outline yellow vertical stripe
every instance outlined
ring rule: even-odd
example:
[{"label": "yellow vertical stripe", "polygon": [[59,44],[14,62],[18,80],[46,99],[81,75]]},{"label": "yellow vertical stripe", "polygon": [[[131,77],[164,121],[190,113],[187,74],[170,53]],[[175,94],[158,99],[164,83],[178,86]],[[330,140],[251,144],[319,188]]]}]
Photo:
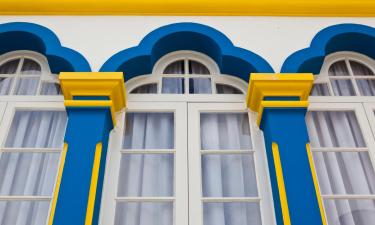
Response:
[{"label": "yellow vertical stripe", "polygon": [[93,216],[95,204],[95,202],[97,187],[99,172],[101,155],[102,151],[102,143],[98,143],[96,146],[93,166],[91,180],[90,188],[86,214],[85,225],[91,225],[92,223]]},{"label": "yellow vertical stripe", "polygon": [[63,150],[61,154],[61,160],[58,172],[55,190],[54,191],[54,197],[53,195],[51,210],[49,218],[48,225],[52,225],[53,223],[55,213],[58,197],[61,181],[64,167],[65,163],[68,146],[68,144],[66,143],[64,143]]},{"label": "yellow vertical stripe", "polygon": [[288,205],[287,198],[284,181],[282,168],[279,151],[277,143],[273,142],[272,145],[272,150],[274,161],[278,188],[279,192],[279,196],[281,204],[282,213],[284,225],[291,225]]},{"label": "yellow vertical stripe", "polygon": [[317,198],[321,216],[323,225],[327,225],[327,223],[324,211],[322,199],[320,195],[320,191],[317,178],[315,166],[313,161],[313,157],[312,153],[310,149],[310,144],[308,143],[307,142],[306,147],[307,153],[309,161],[310,167],[314,185],[315,187],[316,196]]}]

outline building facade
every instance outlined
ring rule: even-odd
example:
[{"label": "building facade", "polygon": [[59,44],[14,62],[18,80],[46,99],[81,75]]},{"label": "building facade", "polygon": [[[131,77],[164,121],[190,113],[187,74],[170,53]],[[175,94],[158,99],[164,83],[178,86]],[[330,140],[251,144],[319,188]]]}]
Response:
[{"label": "building facade", "polygon": [[16,3],[3,0],[0,8],[0,225],[318,225],[375,225],[375,35],[375,3],[364,1],[341,3],[333,0],[298,3],[288,0],[282,4],[270,1],[250,3],[240,0],[231,3],[219,1],[215,8],[210,0],[176,4],[159,1],[132,3],[111,0],[94,2],[88,6],[84,0],[57,5],[50,1]]}]

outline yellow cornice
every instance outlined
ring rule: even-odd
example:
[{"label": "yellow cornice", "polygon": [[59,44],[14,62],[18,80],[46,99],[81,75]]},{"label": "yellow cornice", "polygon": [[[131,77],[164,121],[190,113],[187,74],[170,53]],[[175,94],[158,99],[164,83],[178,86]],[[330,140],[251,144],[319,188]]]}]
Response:
[{"label": "yellow cornice", "polygon": [[65,0],[0,0],[0,14],[3,15],[194,15],[217,16],[321,16],[364,17],[375,17],[375,0],[303,0],[233,0],[177,0],[173,1],[161,0]]}]

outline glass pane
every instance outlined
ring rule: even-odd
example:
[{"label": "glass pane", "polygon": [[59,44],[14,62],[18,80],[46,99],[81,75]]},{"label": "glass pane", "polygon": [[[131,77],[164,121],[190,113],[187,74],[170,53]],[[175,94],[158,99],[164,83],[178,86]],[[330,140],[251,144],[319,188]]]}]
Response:
[{"label": "glass pane", "polygon": [[173,203],[169,202],[141,202],[143,203],[135,202],[119,202],[116,204],[115,221],[115,225],[173,225]]},{"label": "glass pane", "polygon": [[40,75],[41,73],[41,69],[40,65],[36,62],[30,59],[24,59],[23,66],[22,64],[21,74],[28,75]]},{"label": "glass pane", "polygon": [[321,189],[322,194],[375,194],[375,174],[368,152],[314,152],[314,160]]},{"label": "glass pane", "polygon": [[371,79],[358,79],[356,80],[358,88],[362,96],[375,96],[375,80]]},{"label": "glass pane", "polygon": [[247,113],[201,113],[200,123],[201,143],[201,150],[238,150],[251,149],[252,147],[248,115]]},{"label": "glass pane", "polygon": [[337,96],[354,96],[356,95],[354,89],[352,82],[348,79],[343,80],[339,80],[331,79],[331,82],[334,93]]},{"label": "glass pane", "polygon": [[13,78],[9,77],[0,77],[0,95],[5,95],[9,94],[13,80]]},{"label": "glass pane", "polygon": [[220,84],[216,84],[216,88],[217,94],[243,94],[242,91],[241,91],[235,87],[231,86],[232,85]]},{"label": "glass pane", "polygon": [[362,225],[368,225],[373,223],[369,221],[375,221],[375,200],[348,200],[344,199],[336,200],[330,200],[326,199],[328,200],[324,200],[325,210],[327,215],[328,225],[345,225],[349,224]]},{"label": "glass pane", "polygon": [[44,82],[42,85],[41,89],[41,93],[39,94],[44,95],[60,95],[61,93],[60,85],[57,83],[50,83]]},{"label": "glass pane", "polygon": [[41,196],[52,196],[57,170],[59,163],[59,153],[7,153],[0,153],[0,195],[4,195]]},{"label": "glass pane", "polygon": [[163,73],[164,74],[183,74],[185,73],[184,66],[184,61],[182,60],[178,61],[177,61],[170,64],[166,67]]},{"label": "glass pane", "polygon": [[5,147],[22,148],[62,148],[67,120],[66,112],[60,111],[16,111],[6,140]]},{"label": "glass pane", "polygon": [[128,149],[174,149],[174,114],[169,112],[153,113],[140,113],[126,112],[125,132],[124,137],[123,148]]},{"label": "glass pane", "polygon": [[344,60],[340,61],[338,61],[332,64],[330,67],[328,72],[330,76],[349,76],[349,72],[346,64]]},{"label": "glass pane", "polygon": [[184,78],[163,78],[162,81],[162,93],[173,94],[180,94],[184,93],[185,86],[184,83]]},{"label": "glass pane", "polygon": [[210,74],[210,73],[207,67],[201,63],[196,61],[190,60],[189,61],[189,74],[202,74],[202,75],[206,74]]},{"label": "glass pane", "polygon": [[34,78],[22,78],[17,81],[15,92],[16,95],[35,95],[36,93],[39,82],[39,78]]},{"label": "glass pane", "polygon": [[260,225],[262,224],[261,220],[261,216],[259,203],[253,202],[229,202],[227,203],[203,203],[203,213],[204,225],[218,225],[216,224],[225,225]]},{"label": "glass pane", "polygon": [[211,79],[209,78],[190,78],[189,81],[189,93],[192,94],[210,94],[212,93],[211,86]]},{"label": "glass pane", "polygon": [[314,84],[313,88],[311,92],[311,96],[330,96],[329,89],[328,90],[328,85],[324,83],[325,84],[322,83],[318,84]]},{"label": "glass pane", "polygon": [[166,197],[173,196],[174,172],[174,154],[127,154],[121,156],[121,162],[119,180],[118,196],[128,196],[135,197],[133,196],[146,197]]},{"label": "glass pane", "polygon": [[202,156],[202,188],[204,197],[257,197],[258,194],[255,171],[254,158],[252,154],[206,154]]},{"label": "glass pane", "polygon": [[307,116],[307,120],[308,130],[310,141],[312,147],[366,147],[366,144],[363,138],[362,133],[357,120],[355,113],[352,111],[310,111]]},{"label": "glass pane", "polygon": [[157,85],[156,83],[153,83],[149,84],[145,84],[138,87],[132,90],[130,93],[135,94],[156,94],[157,92]]},{"label": "glass pane", "polygon": [[354,75],[360,75],[358,76],[365,75],[374,75],[373,71],[365,65],[361,63],[354,61],[349,61],[350,63],[350,65]]},{"label": "glass pane", "polygon": [[11,60],[5,63],[0,66],[0,74],[12,74],[16,73],[18,65],[19,65],[20,59],[13,59],[15,60]]},{"label": "glass pane", "polygon": [[11,225],[20,224],[35,225],[39,225],[46,224],[49,210],[50,202],[48,201],[0,201],[0,221],[1,225]]}]

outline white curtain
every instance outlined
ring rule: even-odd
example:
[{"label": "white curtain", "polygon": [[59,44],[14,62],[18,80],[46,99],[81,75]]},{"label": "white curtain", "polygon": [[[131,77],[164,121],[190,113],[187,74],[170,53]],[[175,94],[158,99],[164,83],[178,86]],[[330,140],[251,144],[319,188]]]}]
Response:
[{"label": "white curtain", "polygon": [[[120,197],[174,197],[174,154],[123,154],[121,160],[118,191],[117,195]],[[126,124],[123,148],[130,150],[134,149],[150,151],[154,149],[174,149],[174,117],[173,113],[126,113]],[[115,224],[118,225],[173,225],[173,202],[118,202],[116,207]]]},{"label": "white curtain", "polygon": [[176,78],[164,77],[162,80],[162,93],[167,94],[180,94],[184,93],[185,86],[184,83],[184,78]]},{"label": "white curtain", "polygon": [[9,94],[10,89],[14,78],[12,77],[1,77],[2,74],[7,75],[16,73],[18,65],[20,60],[18,59],[14,60],[11,60],[0,66],[0,95],[5,95]]},{"label": "white curtain", "polygon": [[189,93],[202,94],[210,94],[212,93],[211,88],[211,79],[209,78],[190,78],[189,81]]},{"label": "white curtain", "polygon": [[20,78],[17,82],[16,88],[15,90],[15,94],[20,95],[32,95],[36,94],[37,88],[39,83],[41,71],[41,68],[39,64],[34,61],[29,59],[25,59],[22,66],[21,70],[21,74],[22,74]]},{"label": "white curtain", "polygon": [[[218,198],[227,197],[258,197],[258,193],[256,181],[254,161],[252,154],[206,154],[202,156],[202,183],[203,197],[214,197]],[[201,146],[202,150],[248,150],[252,148],[248,117],[246,113],[225,113],[220,114],[210,113],[203,113],[201,116]],[[204,203],[204,225],[257,225],[261,224],[259,205],[258,203],[239,203]]]},{"label": "white curtain", "polygon": [[[45,196],[52,197],[53,193],[53,188],[59,161],[59,153],[42,153],[22,152],[22,148],[62,148],[66,122],[66,112],[50,111],[17,111],[12,122],[4,147],[21,149],[13,152],[3,153],[0,156],[0,195],[7,196]],[[49,208],[50,202],[37,200],[33,201],[20,200],[18,201],[0,201],[0,224],[5,225],[36,225],[45,224]]]},{"label": "white curtain", "polygon": [[41,90],[40,94],[43,95],[57,95],[61,94],[60,87],[60,85],[56,83],[53,83],[43,82],[41,89]]},{"label": "white curtain", "polygon": [[[311,111],[307,116],[307,121],[310,140],[312,147],[340,147],[353,148],[353,152],[314,152],[313,154],[322,194],[328,195],[367,194],[375,194],[375,179],[374,168],[371,162],[368,152],[354,152],[355,148],[362,147],[366,147],[357,119],[353,111]],[[324,200],[327,217],[330,225],[368,225],[370,221],[375,221],[375,202],[372,200],[349,200],[345,199],[339,200]]]},{"label": "white curtain", "polygon": [[190,60],[189,61],[189,74],[210,74],[209,69],[208,71],[207,67],[200,63],[196,61]]}]

